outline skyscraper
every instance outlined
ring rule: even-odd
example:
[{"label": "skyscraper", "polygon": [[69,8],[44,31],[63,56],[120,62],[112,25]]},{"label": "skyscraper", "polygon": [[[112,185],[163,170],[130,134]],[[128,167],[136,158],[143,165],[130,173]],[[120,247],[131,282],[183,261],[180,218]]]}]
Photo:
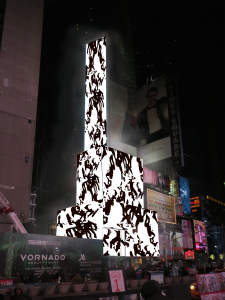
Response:
[{"label": "skyscraper", "polygon": [[[38,97],[39,73],[41,49],[43,9],[44,0],[36,0],[32,1],[26,0],[22,1],[8,0],[1,2],[0,11],[0,23],[4,26],[0,28],[1,45],[0,62],[0,145],[0,190],[8,200],[21,221],[24,223],[29,222],[33,215],[31,215],[34,205],[30,207],[32,170],[33,166],[33,157],[36,122],[36,114]],[[2,215],[0,215],[0,231],[11,231],[11,226],[10,221]]]}]

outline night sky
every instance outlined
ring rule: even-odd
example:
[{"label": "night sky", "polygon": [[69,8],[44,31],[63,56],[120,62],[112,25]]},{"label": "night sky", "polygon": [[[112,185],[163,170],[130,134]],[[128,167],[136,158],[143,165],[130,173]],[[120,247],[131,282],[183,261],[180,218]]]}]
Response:
[{"label": "night sky", "polygon": [[[76,129],[70,128],[74,118],[73,113],[79,119],[82,112],[67,104],[67,99],[80,98],[84,92],[83,79],[83,64],[74,53],[83,53],[82,42],[89,38],[89,33],[99,28],[94,21],[101,18],[103,31],[109,27],[106,13],[109,3],[120,10],[121,4],[130,12],[134,41],[134,58],[136,73],[136,84],[137,88],[142,86],[149,80],[165,75],[176,75],[178,79],[178,92],[181,117],[181,125],[197,133],[203,151],[203,155],[209,174],[214,170],[220,173],[220,181],[225,180],[224,173],[224,99],[224,1],[80,1],[53,1],[47,0],[45,3],[39,92],[39,101],[35,159],[39,158],[43,163],[41,168],[44,172],[44,183],[42,189],[49,192],[44,192],[39,194],[37,213],[41,211],[40,205],[41,201],[52,201],[58,195],[57,201],[64,201],[65,207],[74,199],[75,191],[72,187],[76,172],[70,170],[70,175],[63,173],[67,166],[75,167],[75,156],[71,159],[68,140],[72,138],[70,133]],[[41,153],[37,154],[37,144],[42,140]],[[76,128],[77,132],[82,129]]]}]

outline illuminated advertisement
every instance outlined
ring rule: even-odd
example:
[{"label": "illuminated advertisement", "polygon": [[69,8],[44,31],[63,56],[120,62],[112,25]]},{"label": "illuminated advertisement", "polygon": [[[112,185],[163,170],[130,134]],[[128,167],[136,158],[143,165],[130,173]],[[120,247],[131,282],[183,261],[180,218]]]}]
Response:
[{"label": "illuminated advertisement", "polygon": [[86,44],[86,70],[85,93],[85,151],[93,147],[106,144],[106,38],[104,37]]},{"label": "illuminated advertisement", "polygon": [[181,232],[177,232],[173,231],[175,232],[170,232],[170,237],[171,253],[174,258],[183,258],[184,256],[183,239],[183,234]]},{"label": "illuminated advertisement", "polygon": [[205,226],[204,222],[196,220],[193,220],[194,224],[195,240],[195,246],[196,250],[207,251],[207,240]]},{"label": "illuminated advertisement", "polygon": [[198,289],[201,299],[206,300],[221,300],[225,299],[225,273],[221,272],[223,273],[211,274],[197,274],[196,277],[196,281]]},{"label": "illuminated advertisement", "polygon": [[176,197],[175,200],[176,214],[176,215],[181,216],[183,216],[183,210],[181,197]]},{"label": "illuminated advertisement", "polygon": [[58,237],[51,235],[29,234],[6,232],[0,232],[0,255],[1,259],[0,264],[0,273],[4,278],[4,274],[8,275],[5,277],[16,277],[19,272],[26,278],[32,274],[40,280],[40,277],[44,272],[57,271],[64,277],[68,275],[68,269],[73,274],[79,273],[83,276],[92,272],[100,273],[102,270],[102,240],[95,240],[91,241],[86,239],[71,239],[63,237]]},{"label": "illuminated advertisement", "polygon": [[170,182],[169,178],[161,173],[148,169],[145,167],[143,167],[143,182],[149,185],[151,189],[152,188],[155,189],[160,192],[161,191],[169,193],[170,191]]},{"label": "illuminated advertisement", "polygon": [[190,195],[189,183],[188,180],[183,177],[179,176],[179,180],[180,196],[182,200],[183,212],[183,213],[187,215],[191,215]]},{"label": "illuminated advertisement", "polygon": [[193,249],[193,245],[192,230],[192,225],[190,220],[181,220],[182,224],[183,238],[183,247],[186,248]]},{"label": "illuminated advertisement", "polygon": [[181,141],[181,133],[179,119],[179,114],[176,87],[176,82],[175,78],[165,78],[155,81],[139,90],[134,94],[128,89],[111,81],[110,84],[110,134],[109,145],[118,149],[139,157],[143,159],[145,166],[152,163],[168,158],[173,157],[174,167],[178,168],[183,165],[183,157]]},{"label": "illuminated advertisement", "polygon": [[161,79],[163,80],[157,82],[153,82],[149,85],[142,89],[136,92],[135,97],[135,108],[136,116],[137,132],[138,132],[137,136],[138,156],[144,159],[144,166],[155,161],[161,160],[172,156],[171,151],[169,123],[168,101],[166,83],[166,79]]},{"label": "illuminated advertisement", "polygon": [[165,248],[167,252],[167,256],[171,256],[172,255],[171,251],[170,238],[170,232],[168,231],[162,232],[164,231],[159,231],[159,242],[160,256],[165,256]]},{"label": "illuminated advertisement", "polygon": [[152,210],[157,211],[158,215],[158,221],[170,223],[176,223],[175,201],[174,197],[163,194],[147,189],[147,205],[148,209]]}]

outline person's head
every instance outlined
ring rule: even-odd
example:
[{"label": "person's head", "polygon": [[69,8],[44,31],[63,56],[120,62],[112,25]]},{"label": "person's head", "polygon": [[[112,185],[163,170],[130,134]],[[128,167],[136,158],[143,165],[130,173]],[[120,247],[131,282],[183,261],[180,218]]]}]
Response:
[{"label": "person's head", "polygon": [[16,290],[15,288],[15,293],[17,296],[21,296],[23,293],[21,289],[17,288]]},{"label": "person's head", "polygon": [[146,282],[142,285],[141,292],[142,298],[147,299],[152,295],[161,295],[161,293],[158,282],[154,280],[150,280]]},{"label": "person's head", "polygon": [[19,297],[23,295],[24,293],[25,287],[23,283],[18,283],[15,287],[14,292],[15,296],[18,296]]},{"label": "person's head", "polygon": [[146,95],[147,105],[150,107],[154,105],[156,101],[156,98],[158,93],[158,89],[155,87],[153,87],[149,89]]}]

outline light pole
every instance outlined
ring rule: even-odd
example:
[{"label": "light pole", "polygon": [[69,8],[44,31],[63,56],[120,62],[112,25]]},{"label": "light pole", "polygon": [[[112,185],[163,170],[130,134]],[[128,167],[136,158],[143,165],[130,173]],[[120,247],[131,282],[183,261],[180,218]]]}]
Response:
[{"label": "light pole", "polygon": [[166,267],[168,267],[167,258],[167,254],[166,239],[166,227],[165,220],[163,220],[163,226],[164,238],[164,242],[165,256],[165,261]]},{"label": "light pole", "polygon": [[219,258],[218,255],[219,257],[218,252],[218,246],[214,246],[216,249],[216,253],[217,263],[219,263]]}]

